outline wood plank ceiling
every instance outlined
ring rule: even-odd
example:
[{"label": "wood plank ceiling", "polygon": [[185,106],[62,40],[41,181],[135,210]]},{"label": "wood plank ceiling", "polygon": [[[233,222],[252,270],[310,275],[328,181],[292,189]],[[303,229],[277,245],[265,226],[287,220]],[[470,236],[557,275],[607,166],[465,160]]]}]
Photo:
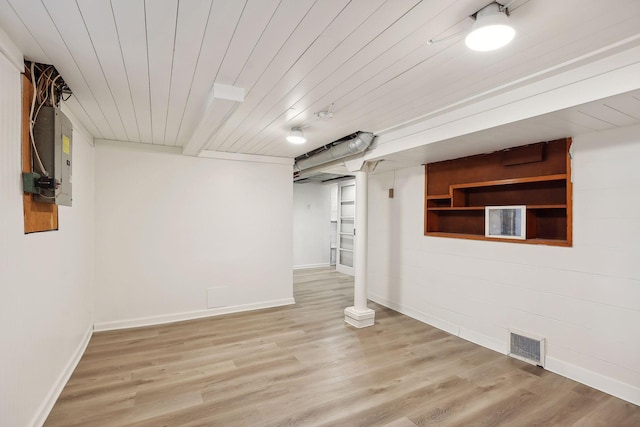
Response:
[{"label": "wood plank ceiling", "polygon": [[[488,54],[469,51],[461,40],[473,21],[468,17],[490,1],[486,0],[435,1],[397,0],[0,0],[0,25],[20,47],[27,59],[55,65],[75,94],[67,104],[96,138],[184,147],[197,129],[205,134],[203,145],[210,150],[288,157],[294,157],[359,130],[378,133],[537,72],[639,34],[640,0],[620,0],[614,3],[597,0],[517,0],[509,2],[517,37],[508,47]],[[245,88],[245,101],[230,108],[211,98],[213,82]],[[301,146],[289,145],[284,138],[292,126],[302,126],[309,142]],[[335,118],[326,121],[315,118],[313,113],[331,108]],[[443,40],[429,45],[429,39]]]}]

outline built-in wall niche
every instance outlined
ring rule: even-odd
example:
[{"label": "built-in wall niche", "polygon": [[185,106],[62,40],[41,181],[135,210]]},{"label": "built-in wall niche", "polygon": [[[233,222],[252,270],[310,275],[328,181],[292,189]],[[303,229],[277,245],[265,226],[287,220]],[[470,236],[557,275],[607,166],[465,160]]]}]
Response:
[{"label": "built-in wall niche", "polygon": [[[565,138],[553,141],[537,143],[508,149],[492,153],[427,164],[425,166],[425,236],[446,237],[566,246],[572,246],[572,203],[571,166],[569,151],[571,139]],[[525,216],[522,221],[525,228],[517,239],[497,236],[487,231],[487,207],[512,207],[521,209]]]}]

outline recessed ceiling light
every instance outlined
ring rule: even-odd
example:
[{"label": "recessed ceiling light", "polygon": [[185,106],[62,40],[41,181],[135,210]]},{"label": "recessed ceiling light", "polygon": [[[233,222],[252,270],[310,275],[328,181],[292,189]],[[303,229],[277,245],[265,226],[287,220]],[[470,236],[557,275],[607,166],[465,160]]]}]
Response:
[{"label": "recessed ceiling light", "polygon": [[287,139],[287,141],[293,144],[302,144],[306,142],[306,139],[300,127],[292,127],[289,134],[286,139]]},{"label": "recessed ceiling light", "polygon": [[465,37],[465,44],[471,49],[477,51],[491,51],[502,47],[511,42],[515,35],[515,30],[511,25],[508,17],[506,13],[506,8],[499,4],[494,2],[486,6],[476,13],[476,21],[473,26],[471,32]]}]

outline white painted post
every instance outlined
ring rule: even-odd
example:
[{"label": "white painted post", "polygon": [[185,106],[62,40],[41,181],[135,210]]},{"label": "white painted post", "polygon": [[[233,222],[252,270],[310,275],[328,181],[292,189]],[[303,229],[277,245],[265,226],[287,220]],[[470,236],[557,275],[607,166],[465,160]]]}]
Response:
[{"label": "white painted post", "polygon": [[366,290],[367,280],[366,276],[367,272],[367,180],[367,172],[361,171],[355,173],[356,188],[355,215],[355,257],[354,262],[355,274],[354,305],[357,310],[363,310],[367,309],[367,301]]},{"label": "white painted post", "polygon": [[355,258],[354,262],[355,274],[354,299],[354,306],[345,309],[345,321],[349,324],[358,328],[373,326],[375,322],[375,311],[367,307],[367,220],[367,190],[368,174],[365,170],[355,171],[356,187],[355,218]]}]

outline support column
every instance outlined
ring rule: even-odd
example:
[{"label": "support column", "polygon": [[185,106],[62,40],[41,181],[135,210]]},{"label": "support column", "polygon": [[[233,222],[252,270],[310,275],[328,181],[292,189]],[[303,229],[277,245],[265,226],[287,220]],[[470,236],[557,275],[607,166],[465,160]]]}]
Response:
[{"label": "support column", "polygon": [[360,328],[371,326],[375,324],[375,311],[367,307],[367,236],[367,189],[368,175],[365,168],[365,170],[355,171],[356,188],[355,209],[355,257],[354,261],[355,275],[354,298],[354,306],[345,309],[345,322],[355,327]]}]

